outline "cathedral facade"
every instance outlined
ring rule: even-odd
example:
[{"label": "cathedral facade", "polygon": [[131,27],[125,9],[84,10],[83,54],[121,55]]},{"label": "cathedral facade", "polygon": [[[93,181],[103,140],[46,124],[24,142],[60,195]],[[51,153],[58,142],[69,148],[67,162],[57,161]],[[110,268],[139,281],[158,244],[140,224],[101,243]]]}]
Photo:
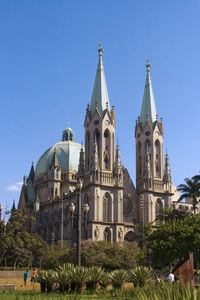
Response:
[{"label": "cathedral facade", "polygon": [[71,247],[76,240],[76,222],[78,202],[78,198],[81,199],[82,228],[82,239],[89,239],[97,241],[102,240],[109,242],[122,241],[126,240],[133,241],[136,236],[136,225],[140,223],[145,224],[154,221],[162,208],[168,208],[178,199],[172,181],[168,154],[165,155],[165,161],[163,161],[163,127],[162,118],[159,122],[156,108],[150,74],[150,65],[147,60],[147,73],[141,112],[140,116],[136,122],[135,130],[136,150],[136,187],[134,186],[127,169],[121,164],[120,148],[118,142],[115,149],[115,117],[114,106],[110,107],[104,71],[102,56],[103,51],[101,43],[98,50],[98,63],[91,101],[87,108],[84,124],[85,132],[85,146],[75,142],[73,130],[68,127],[63,131],[62,140],[46,150],[37,163],[36,168],[32,165],[29,176],[25,177],[20,196],[18,207],[27,214],[36,217],[30,229],[40,235],[48,242],[63,241]]}]

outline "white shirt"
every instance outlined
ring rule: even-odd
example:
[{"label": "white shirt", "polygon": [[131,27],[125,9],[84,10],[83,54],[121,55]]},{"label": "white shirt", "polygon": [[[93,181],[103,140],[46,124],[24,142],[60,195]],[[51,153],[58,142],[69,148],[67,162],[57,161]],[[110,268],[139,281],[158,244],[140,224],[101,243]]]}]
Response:
[{"label": "white shirt", "polygon": [[174,274],[170,273],[168,276],[168,278],[170,282],[174,282],[175,277]]}]

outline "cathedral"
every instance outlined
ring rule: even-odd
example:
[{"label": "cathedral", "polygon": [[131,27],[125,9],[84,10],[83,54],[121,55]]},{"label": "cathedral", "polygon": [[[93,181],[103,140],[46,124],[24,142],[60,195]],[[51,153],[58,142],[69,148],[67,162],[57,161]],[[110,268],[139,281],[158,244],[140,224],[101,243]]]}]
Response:
[{"label": "cathedral", "polygon": [[62,132],[62,140],[45,151],[38,161],[36,167],[32,165],[29,176],[24,178],[18,206],[26,214],[34,217],[35,221],[30,225],[30,230],[39,234],[43,239],[49,243],[57,241],[65,242],[68,246],[72,246],[76,240],[77,213],[78,199],[81,201],[82,239],[88,239],[96,241],[104,240],[108,242],[125,241],[123,240],[134,241],[137,235],[136,225],[156,222],[156,217],[162,208],[168,208],[178,201],[176,188],[172,183],[168,153],[164,158],[163,147],[163,134],[164,130],[162,119],[158,120],[150,73],[150,64],[147,60],[146,69],[146,79],[141,111],[135,126],[136,164],[136,187],[133,183],[126,167],[122,166],[119,143],[115,146],[115,128],[116,124],[114,106],[110,107],[102,57],[103,49],[100,43],[98,51],[98,64],[91,101],[87,108],[84,122],[85,134],[85,141],[84,146],[75,141],[74,131],[68,127]]}]

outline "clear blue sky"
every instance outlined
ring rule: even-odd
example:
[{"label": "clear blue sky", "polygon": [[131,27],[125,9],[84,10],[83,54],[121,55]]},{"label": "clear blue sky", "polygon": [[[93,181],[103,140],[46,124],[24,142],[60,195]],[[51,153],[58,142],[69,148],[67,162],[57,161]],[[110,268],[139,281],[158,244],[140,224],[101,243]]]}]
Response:
[{"label": "clear blue sky", "polygon": [[10,208],[14,198],[18,203],[19,193],[18,188],[24,174],[28,175],[32,161],[36,164],[42,153],[49,147],[61,140],[62,130],[69,124],[74,129],[77,142],[84,140],[84,131],[83,127],[86,105],[90,102],[97,64],[97,48],[100,41],[103,45],[104,51],[103,58],[110,102],[111,105],[115,105],[116,119],[116,135],[119,139],[122,161],[129,171],[135,183],[135,152],[134,129],[135,121],[140,112],[146,75],[145,66],[148,57],[152,65],[151,76],[158,114],[164,121],[164,150],[167,146],[170,159],[173,181],[176,185],[182,183],[185,177],[190,177],[199,172],[200,166],[200,141],[199,134],[200,88],[200,1],[168,0],[145,0],[78,0],[22,0],[0,0],[0,99],[1,103],[0,134],[1,145],[0,150],[0,201],[4,206]]}]

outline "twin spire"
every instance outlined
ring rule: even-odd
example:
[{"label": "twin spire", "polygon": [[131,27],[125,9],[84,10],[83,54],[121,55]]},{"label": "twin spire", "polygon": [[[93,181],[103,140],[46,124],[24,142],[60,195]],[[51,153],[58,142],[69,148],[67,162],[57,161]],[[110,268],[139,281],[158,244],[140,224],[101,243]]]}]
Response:
[{"label": "twin spire", "polygon": [[97,49],[99,53],[98,55],[99,57],[98,63],[95,80],[92,96],[90,107],[90,112],[91,110],[92,116],[95,112],[97,106],[101,116],[106,108],[110,109],[109,99],[108,94],[105,76],[104,71],[102,56],[103,50],[101,42],[99,45],[99,49]]},{"label": "twin spire", "polygon": [[157,114],[154,96],[152,86],[150,72],[150,68],[151,66],[149,60],[147,60],[147,62],[146,66],[147,70],[146,81],[145,86],[143,99],[141,112],[140,117],[140,121],[142,125],[143,129],[144,128],[147,118],[152,126],[157,119]]}]

